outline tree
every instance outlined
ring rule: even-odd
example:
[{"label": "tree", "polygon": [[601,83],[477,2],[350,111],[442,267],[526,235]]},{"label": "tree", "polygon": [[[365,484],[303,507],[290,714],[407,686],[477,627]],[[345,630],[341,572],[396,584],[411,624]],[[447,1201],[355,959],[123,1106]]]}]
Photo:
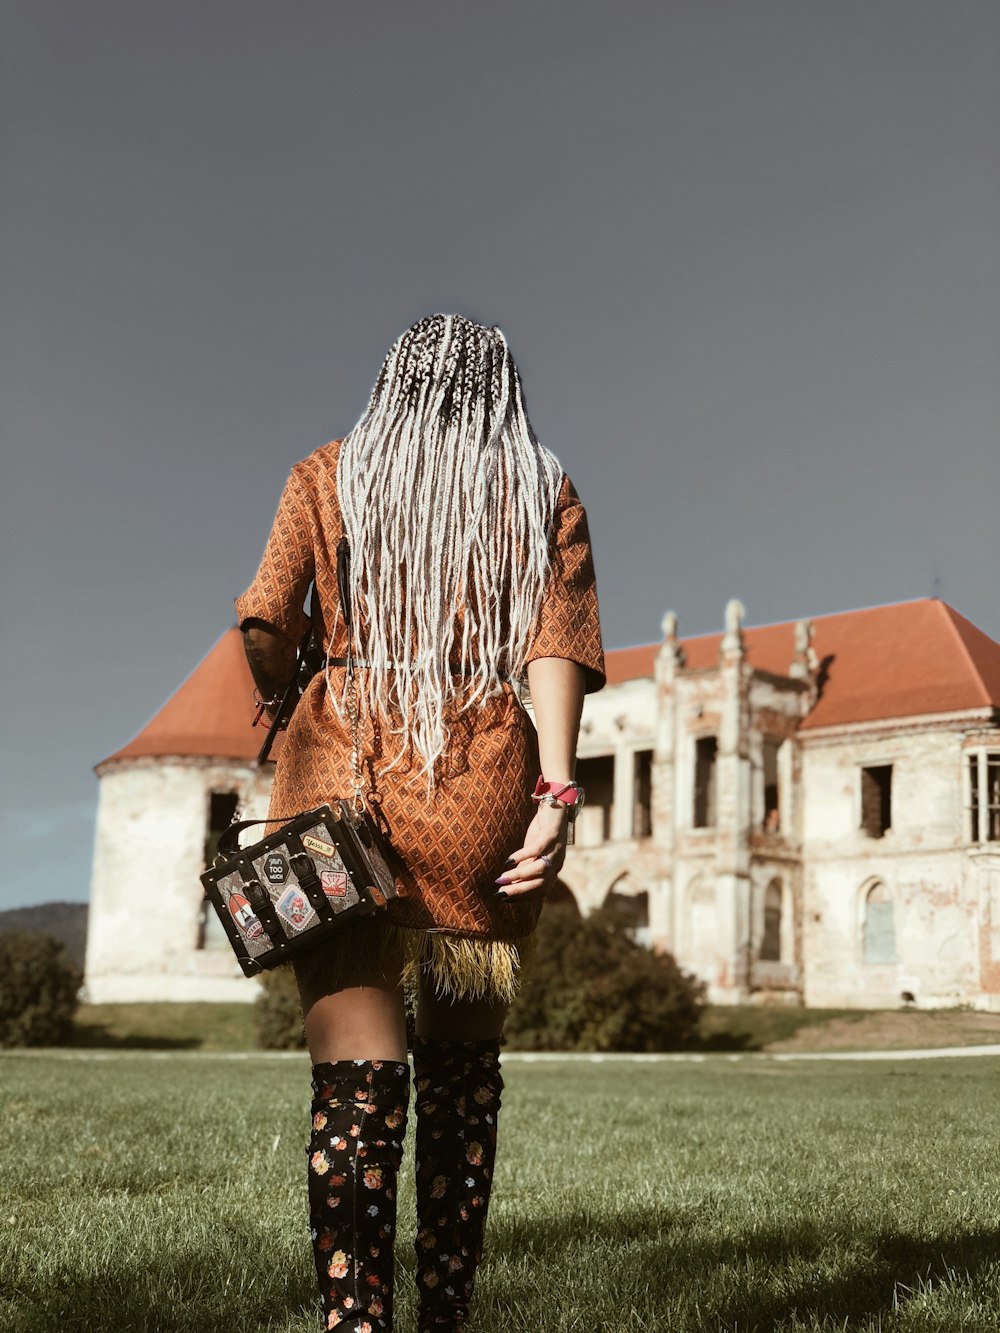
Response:
[{"label": "tree", "polygon": [[70,957],[62,943],[48,935],[11,931],[0,934],[0,1047],[59,1045],[70,1037],[83,973]]}]

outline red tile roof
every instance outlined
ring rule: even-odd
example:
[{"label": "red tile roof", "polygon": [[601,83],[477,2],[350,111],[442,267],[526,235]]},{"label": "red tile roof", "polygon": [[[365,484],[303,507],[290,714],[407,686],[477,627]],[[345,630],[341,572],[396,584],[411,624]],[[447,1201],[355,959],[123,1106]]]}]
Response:
[{"label": "red tile roof", "polygon": [[[1000,646],[948,605],[934,598],[915,601],[815,617],[813,646],[821,663],[822,693],[801,728],[807,729],[877,720],[1000,706]],[[745,629],[747,657],[753,667],[786,677],[793,658],[795,621]],[[607,656],[608,683],[652,675],[657,644],[612,651]],[[717,663],[722,633],[681,640],[688,669],[710,668]]]},{"label": "red tile roof", "polygon": [[[204,659],[134,739],[103,762],[149,756],[195,756],[250,760],[256,757],[266,733],[261,727],[253,728],[253,681],[245,657],[240,630],[234,627],[224,633]],[[274,758],[280,751],[280,734],[271,753]]]},{"label": "red tile roof", "polygon": [[[933,598],[923,600],[815,617],[813,645],[821,664],[823,687],[818,701],[802,725],[803,729],[1000,706],[1000,646],[948,605]],[[265,733],[251,727],[253,683],[243,653],[241,635],[235,627],[226,632],[190,676],[132,741],[109,757],[109,761],[149,756],[197,756],[253,760]],[[745,629],[748,659],[755,668],[786,677],[793,658],[795,621]],[[608,684],[652,676],[658,643],[609,651],[606,658]],[[711,668],[717,663],[722,634],[682,639],[688,669]]]}]

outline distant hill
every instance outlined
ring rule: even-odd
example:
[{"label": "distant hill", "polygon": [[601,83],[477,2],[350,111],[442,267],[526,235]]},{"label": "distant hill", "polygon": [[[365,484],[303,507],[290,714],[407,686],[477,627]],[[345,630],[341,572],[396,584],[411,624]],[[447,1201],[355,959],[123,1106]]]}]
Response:
[{"label": "distant hill", "polygon": [[63,943],[72,958],[82,968],[84,964],[88,911],[88,904],[75,902],[54,902],[27,907],[0,911],[0,933],[17,930],[33,934],[48,934]]}]

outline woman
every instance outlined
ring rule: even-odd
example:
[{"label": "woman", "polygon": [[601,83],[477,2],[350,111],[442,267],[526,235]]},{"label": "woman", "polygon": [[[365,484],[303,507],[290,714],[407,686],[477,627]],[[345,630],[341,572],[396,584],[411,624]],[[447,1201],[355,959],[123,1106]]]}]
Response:
[{"label": "woman", "polygon": [[[488,1211],[501,1089],[499,1038],[546,892],[555,884],[578,791],[572,783],[583,694],[605,683],[597,602],[585,511],[557,460],[538,443],[527,419],[519,376],[502,333],[456,316],[435,315],[412,325],[390,349],[363,417],[346,438],[321,447],[292,470],[257,578],[235,605],[260,697],[274,708],[293,670],[307,587],[314,578],[327,666],[311,682],[291,719],[278,760],[270,803],[278,821],[352,791],[351,726],[346,700],[348,643],[336,579],[336,547],[343,534],[349,539],[365,795],[390,833],[404,896],[373,917],[347,924],[333,945],[315,949],[295,965],[313,1074],[313,1133],[308,1150],[311,1229],[327,1329],[391,1330],[395,1188],[410,1098],[403,985],[417,991],[414,1059],[418,1233],[416,1241],[420,1331],[464,1329]],[[535,712],[533,728],[515,688],[526,676]]]}]

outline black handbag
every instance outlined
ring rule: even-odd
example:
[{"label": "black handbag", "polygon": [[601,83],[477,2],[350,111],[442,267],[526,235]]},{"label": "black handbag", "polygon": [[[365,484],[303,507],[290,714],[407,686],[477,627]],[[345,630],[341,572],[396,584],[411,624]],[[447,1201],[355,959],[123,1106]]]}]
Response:
[{"label": "black handbag", "polygon": [[388,862],[382,833],[367,811],[357,812],[346,799],[302,813],[253,846],[238,848],[241,831],[264,820],[234,822],[222,836],[214,865],[200,876],[203,886],[223,926],[246,977],[277,966],[323,940],[346,920],[375,913],[401,894]]},{"label": "black handbag", "polygon": [[[348,592],[349,550],[345,537],[338,544],[338,586],[348,635],[347,692],[352,730],[353,795],[296,815],[274,832],[250,847],[240,848],[238,840],[244,829],[275,820],[235,820],[221,836],[213,865],[200,876],[205,894],[214,907],[245,975],[254,976],[323,941],[346,920],[374,913],[402,894],[390,865],[392,854],[383,832],[365,808],[360,765],[360,713],[354,669],[353,626]],[[290,715],[303,689],[318,668],[311,624],[300,646],[296,669],[257,758],[262,765],[266,761],[278,729]]]}]

